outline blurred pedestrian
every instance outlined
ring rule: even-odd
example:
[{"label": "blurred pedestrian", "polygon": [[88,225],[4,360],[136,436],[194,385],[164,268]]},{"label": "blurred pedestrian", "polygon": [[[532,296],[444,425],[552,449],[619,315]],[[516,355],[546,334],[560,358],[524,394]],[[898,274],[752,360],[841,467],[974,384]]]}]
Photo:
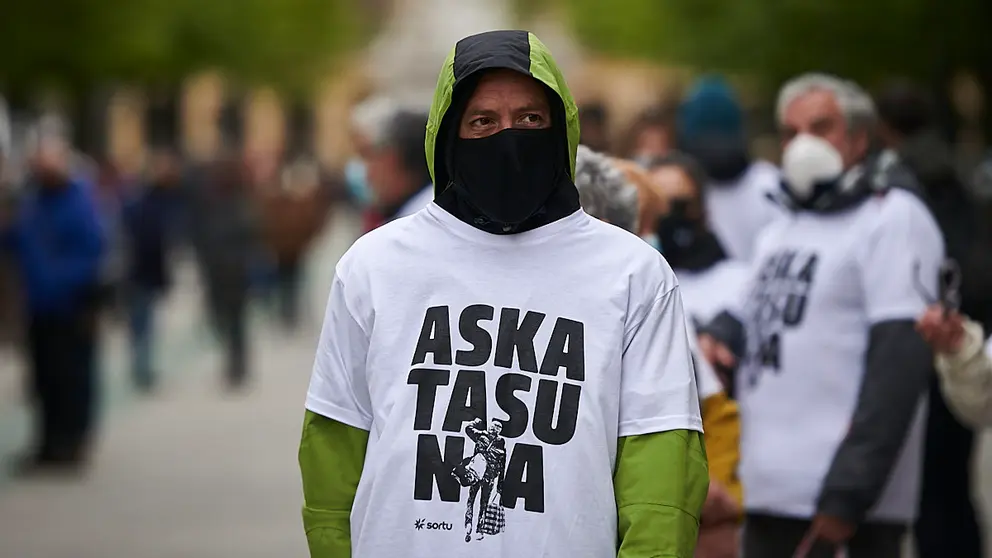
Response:
[{"label": "blurred pedestrian", "polygon": [[[706,187],[706,175],[700,164],[689,156],[673,151],[667,156],[652,162],[649,168],[651,179],[662,194],[665,208],[654,224],[660,250],[675,272],[679,280],[687,314],[697,327],[709,323],[722,311],[742,298],[752,270],[748,263],[732,258],[725,249],[721,241],[713,231],[707,214],[706,197],[710,192]],[[716,369],[727,393],[734,395],[733,370],[717,364]],[[742,335],[739,342],[729,344],[739,357],[744,351]]]},{"label": "blurred pedestrian", "polygon": [[698,161],[707,177],[705,203],[710,225],[729,256],[740,261],[750,262],[753,256],[756,239],[761,230],[782,214],[781,208],[769,200],[768,195],[779,190],[781,178],[778,170],[769,162],[753,159],[749,150],[744,123],[744,115],[736,95],[729,85],[721,78],[708,75],[695,83],[679,106],[677,121],[677,142],[679,149]]},{"label": "blurred pedestrian", "polygon": [[689,156],[678,152],[674,152],[649,164],[650,177],[664,197],[664,211],[653,225],[660,243],[660,249],[679,279],[688,315],[698,323],[707,323],[729,304],[739,299],[748,277],[750,268],[749,264],[730,256],[722,241],[712,229],[711,220],[707,212],[706,199],[710,192],[706,187],[707,175],[699,163]]},{"label": "blurred pedestrian", "polygon": [[368,176],[368,161],[373,154],[375,147],[381,144],[389,126],[401,109],[391,98],[380,96],[374,96],[359,103],[352,111],[350,126],[352,142],[355,148],[355,154],[347,163],[344,170],[344,176],[351,201],[357,207],[363,211],[364,231],[370,230],[382,223],[382,217],[373,209],[374,193],[369,185]]},{"label": "blurred pedestrian", "polygon": [[327,211],[322,199],[319,168],[313,161],[299,160],[283,171],[281,181],[261,196],[261,210],[265,240],[275,260],[276,270],[276,291],[279,315],[283,325],[291,331],[298,325],[300,306],[299,296],[305,259],[308,248],[323,226]]},{"label": "blurred pedestrian", "polygon": [[411,215],[422,209],[432,201],[434,196],[432,180],[424,157],[423,146],[427,121],[427,114],[401,110],[388,123],[378,144],[371,146],[366,160],[369,186],[373,193],[373,205],[384,222]]},{"label": "blurred pedestrian", "polygon": [[[891,183],[867,149],[876,117],[871,100],[858,85],[829,75],[807,74],[787,82],[778,94],[777,115],[783,146],[784,202],[790,213],[762,232],[756,247],[756,259],[743,304],[735,309],[746,335],[745,356],[736,377],[742,422],[741,477],[745,487],[745,558],[833,557],[844,550],[849,558],[896,558],[902,555],[902,540],[914,520],[919,491],[925,394],[933,369],[931,352],[914,327],[927,302],[927,292],[934,293],[943,256],[943,239],[929,211],[916,196]],[[723,365],[713,346],[703,348],[709,359]],[[734,320],[732,313],[723,313],[716,320]]]},{"label": "blurred pedestrian", "polygon": [[124,209],[124,224],[127,235],[127,283],[126,294],[129,312],[132,359],[131,371],[133,384],[141,391],[150,391],[157,381],[158,373],[153,369],[154,355],[155,324],[158,304],[171,285],[172,279],[170,256],[178,236],[180,164],[176,155],[166,148],[156,148],[151,155],[146,182],[127,202]]},{"label": "blurred pedestrian", "polygon": [[201,211],[203,222],[199,224],[200,238],[198,245],[211,321],[226,353],[225,377],[230,387],[237,388],[243,386],[248,378],[247,309],[252,270],[257,260],[261,239],[257,210],[249,193],[249,179],[246,168],[238,158],[225,156],[208,167]]},{"label": "blurred pedestrian", "polygon": [[[742,488],[738,477],[740,424],[737,406],[730,399],[715,371],[701,354],[695,340],[695,327],[690,321],[689,332],[701,411],[710,477],[709,491],[700,519],[700,529],[695,558],[732,558],[738,555],[739,527],[742,516]],[[633,233],[637,232],[639,209],[638,188],[631,184],[612,160],[583,146],[579,146],[576,159],[576,184],[583,210],[592,216]],[[671,159],[673,165],[682,159]],[[680,278],[680,286],[685,282]]]},{"label": "blurred pedestrian", "polygon": [[[7,229],[17,210],[17,190],[14,179],[12,133],[10,118],[4,99],[0,96],[0,231]],[[0,345],[8,343],[17,337],[20,320],[21,298],[14,262],[9,252],[0,249]]]},{"label": "blurred pedestrian", "polygon": [[707,493],[708,477],[689,340],[676,279],[662,257],[636,237],[584,214],[573,179],[579,134],[577,112],[564,79],[546,47],[527,31],[492,31],[460,40],[443,66],[427,126],[427,163],[437,186],[435,201],[411,217],[395,220],[364,236],[343,256],[336,269],[311,380],[300,451],[305,503],[304,520],[312,557],[351,556],[355,558],[489,556],[692,556],[696,544],[699,514]]},{"label": "blurred pedestrian", "polygon": [[[988,227],[979,216],[976,205],[955,167],[951,145],[943,140],[934,125],[929,97],[924,91],[908,82],[897,82],[883,90],[877,100],[880,119],[879,134],[887,154],[892,156],[892,172],[910,172],[944,235],[947,254],[961,266],[961,312],[992,328],[992,275],[988,271],[992,262],[992,247],[989,243]],[[972,499],[974,434],[951,413],[934,376],[931,384],[920,510],[916,531],[917,550],[920,558],[947,556],[974,558],[982,556],[984,547]]]},{"label": "blurred pedestrian", "polygon": [[43,135],[36,138],[30,163],[30,190],[21,201],[18,211],[3,231],[4,244],[13,250],[26,292],[27,341],[30,364],[30,391],[36,418],[35,448],[22,465],[23,474],[49,470],[78,471],[86,462],[93,437],[97,397],[95,351],[97,343],[97,292],[99,288],[99,269],[105,245],[93,200],[83,185],[71,176],[69,168],[69,144],[58,135]]}]

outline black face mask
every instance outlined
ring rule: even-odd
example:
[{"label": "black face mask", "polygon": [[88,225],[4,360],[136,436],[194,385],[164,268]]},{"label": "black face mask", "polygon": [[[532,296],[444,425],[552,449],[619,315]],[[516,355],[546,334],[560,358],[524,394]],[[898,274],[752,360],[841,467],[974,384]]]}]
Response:
[{"label": "black face mask", "polygon": [[720,184],[736,180],[745,172],[750,165],[750,158],[743,141],[733,138],[708,135],[704,135],[689,141],[684,142],[683,150],[697,160],[710,178]]},{"label": "black face mask", "polygon": [[656,230],[662,253],[673,268],[694,271],[704,270],[727,257],[715,235],[705,227],[702,219],[688,216],[688,200],[676,200],[671,202],[672,208],[671,212],[658,218]]},{"label": "black face mask", "polygon": [[557,144],[558,136],[553,128],[543,129],[506,129],[488,137],[476,139],[456,139],[453,148],[452,182],[468,202],[483,215],[495,222],[509,226],[520,224],[539,211],[556,189],[565,172]]}]

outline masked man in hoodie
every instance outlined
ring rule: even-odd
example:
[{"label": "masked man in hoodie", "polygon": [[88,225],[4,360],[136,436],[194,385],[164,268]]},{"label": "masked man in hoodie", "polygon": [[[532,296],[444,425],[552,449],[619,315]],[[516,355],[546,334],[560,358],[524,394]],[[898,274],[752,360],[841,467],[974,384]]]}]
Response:
[{"label": "masked man in hoodie", "polygon": [[686,322],[676,280],[665,260],[637,237],[583,213],[573,179],[579,131],[576,106],[546,46],[526,31],[495,31],[460,40],[443,65],[428,124],[426,155],[437,188],[434,202],[415,215],[389,223],[359,239],[337,265],[310,386],[300,454],[305,499],[304,520],[312,557],[604,557],[692,556],[708,479]]},{"label": "masked man in hoodie", "polygon": [[911,193],[888,182],[875,159],[866,155],[875,113],[870,99],[857,85],[834,77],[814,74],[799,77],[785,85],[778,99],[778,117],[783,139],[784,201],[790,213],[762,232],[756,245],[756,261],[743,306],[738,312],[745,335],[745,355],[736,379],[742,426],[740,475],[744,485],[746,514],[744,553],[745,558],[833,557],[841,549],[851,558],[896,558],[901,555],[902,538],[916,516],[923,435],[923,404],[932,369],[932,354],[914,327],[936,285],[944,245],[938,228],[923,202]]}]

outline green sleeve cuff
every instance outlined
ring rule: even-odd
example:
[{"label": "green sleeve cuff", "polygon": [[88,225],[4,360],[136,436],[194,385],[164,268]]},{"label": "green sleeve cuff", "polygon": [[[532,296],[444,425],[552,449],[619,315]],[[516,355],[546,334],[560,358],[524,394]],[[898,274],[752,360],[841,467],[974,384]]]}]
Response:
[{"label": "green sleeve cuff", "polygon": [[351,554],[350,515],[363,467],[369,433],[306,410],[299,452],[299,462],[301,471],[304,497],[303,520],[311,558],[349,558]]},{"label": "green sleeve cuff", "polygon": [[698,535],[700,514],[708,492],[709,472],[701,433],[687,430],[672,431],[622,438],[618,440],[617,462],[614,485],[618,514],[618,558],[655,558],[660,557],[693,558]]}]

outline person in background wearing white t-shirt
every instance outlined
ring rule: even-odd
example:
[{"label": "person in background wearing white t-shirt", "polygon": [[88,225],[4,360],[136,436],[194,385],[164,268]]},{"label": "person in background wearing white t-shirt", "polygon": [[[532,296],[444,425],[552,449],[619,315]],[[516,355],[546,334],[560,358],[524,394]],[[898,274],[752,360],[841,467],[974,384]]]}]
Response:
[{"label": "person in background wearing white t-shirt", "polygon": [[373,205],[384,222],[414,214],[431,202],[433,198],[433,187],[423,152],[427,114],[402,110],[394,116],[386,127],[380,142],[369,150],[366,159],[368,185],[373,195]]},{"label": "person in background wearing white t-shirt", "polygon": [[915,519],[923,434],[924,397],[932,370],[932,353],[915,329],[916,318],[925,310],[927,293],[935,293],[944,244],[937,225],[923,203],[911,193],[886,182],[867,152],[874,112],[871,100],[857,85],[832,76],[813,74],[798,77],[784,86],[778,97],[778,122],[783,136],[783,199],[792,213],[763,231],[756,246],[756,266],[743,305],[736,310],[746,333],[746,355],[737,373],[737,395],[742,418],[741,476],[745,489],[745,558],[790,558],[794,553],[832,557],[841,548],[852,558],[901,557],[902,537]]},{"label": "person in background wearing white t-shirt", "polygon": [[[703,510],[696,558],[731,558],[737,556],[739,523],[742,512],[742,490],[737,474],[740,429],[737,405],[729,399],[717,374],[706,360],[702,358],[696,345],[695,327],[690,319],[689,329],[704,429],[704,438],[710,470],[710,484],[706,504]],[[575,181],[583,210],[591,216],[619,227],[633,234],[638,231],[640,210],[639,190],[615,164],[615,160],[580,145],[577,152]],[[691,313],[686,302],[687,313]]]},{"label": "person in background wearing white t-shirt", "polygon": [[[718,314],[740,298],[750,275],[749,263],[729,257],[721,241],[713,231],[706,213],[706,175],[701,166],[691,157],[676,151],[663,158],[652,162],[649,168],[652,180],[665,199],[666,212],[658,218],[654,227],[659,243],[659,247],[678,277],[687,313],[697,326],[709,322]],[[720,376],[728,392],[732,393],[731,370],[720,370]]]},{"label": "person in background wearing white t-shirt", "polygon": [[548,49],[527,31],[492,31],[460,40],[442,66],[427,128],[426,155],[436,186],[435,201],[413,216],[388,223],[359,239],[337,264],[314,363],[299,454],[305,500],[303,515],[312,557],[496,558],[525,556],[603,558],[692,557],[709,480],[688,328],[675,275],[661,256],[635,236],[583,213],[573,179],[579,131],[576,105]]},{"label": "person in background wearing white t-shirt", "polygon": [[970,427],[985,428],[992,425],[992,339],[986,340],[982,325],[956,312],[946,312],[942,305],[932,305],[920,318],[917,325],[918,329],[936,353],[936,367],[939,375],[941,391],[950,408],[959,419]]},{"label": "person in background wearing white t-shirt", "polygon": [[767,195],[778,190],[780,179],[779,169],[767,161],[755,160],[750,155],[744,128],[744,117],[737,97],[729,85],[720,77],[708,76],[697,81],[679,107],[677,119],[677,136],[679,149],[699,162],[707,174],[706,212],[710,224],[729,256],[737,260],[749,262],[753,259],[755,242],[761,230],[781,215],[781,208],[771,201]]}]

